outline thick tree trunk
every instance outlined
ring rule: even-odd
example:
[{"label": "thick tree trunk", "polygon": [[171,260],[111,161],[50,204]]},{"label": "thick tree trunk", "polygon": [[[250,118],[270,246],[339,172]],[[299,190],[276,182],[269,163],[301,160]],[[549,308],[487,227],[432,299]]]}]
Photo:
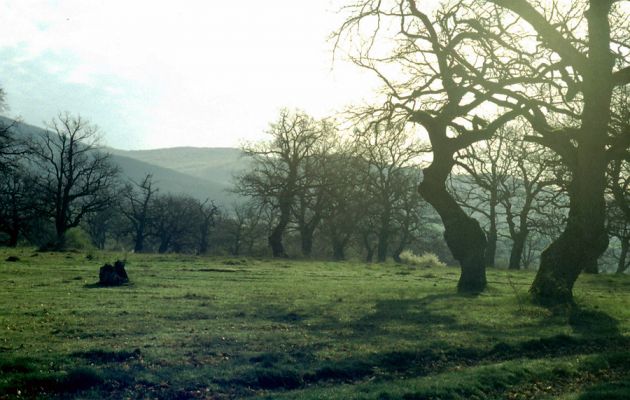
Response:
[{"label": "thick tree trunk", "polygon": [[580,273],[596,264],[598,259],[608,246],[608,237],[605,227],[605,206],[604,191],[606,184],[605,174],[608,163],[606,151],[613,84],[612,73],[614,59],[610,49],[610,33],[609,12],[613,2],[591,0],[586,14],[589,40],[588,59],[585,65],[582,84],[584,103],[580,129],[575,134],[574,143],[564,144],[564,160],[572,168],[572,181],[569,189],[570,207],[568,220],[564,233],[541,254],[541,266],[530,290],[535,301],[544,304],[569,303],[573,301],[572,290],[575,282]]},{"label": "thick tree trunk", "polygon": [[509,270],[519,270],[521,267],[521,263],[528,233],[522,231],[513,237],[513,241],[511,250],[510,254],[509,265]]},{"label": "thick tree trunk", "polygon": [[386,261],[389,244],[389,233],[387,229],[383,229],[379,234],[377,248],[377,262],[382,263]]},{"label": "thick tree trunk", "polygon": [[303,257],[310,257],[312,254],[314,230],[307,226],[300,229],[301,243],[301,249]]},{"label": "thick tree trunk", "polygon": [[591,274],[597,274],[599,273],[598,260],[596,259],[592,259],[589,264],[585,265],[584,269],[584,273]]},{"label": "thick tree trunk", "polygon": [[367,250],[366,257],[366,262],[368,263],[372,263],[374,258],[374,249],[373,247],[369,247],[365,250]]},{"label": "thick tree trunk", "polygon": [[287,257],[282,241],[283,234],[289,222],[291,206],[291,197],[287,197],[280,200],[280,216],[278,224],[273,229],[271,234],[268,238],[268,243],[272,251],[272,255],[274,258]]},{"label": "thick tree trunk", "polygon": [[169,245],[170,240],[166,239],[162,239],[164,240],[161,240],[158,250],[159,253],[162,254],[167,252]]},{"label": "thick tree trunk", "polygon": [[9,234],[9,238],[8,247],[17,247],[18,242],[19,238],[19,229],[12,228]]},{"label": "thick tree trunk", "polygon": [[572,289],[580,273],[596,264],[598,259],[608,246],[608,237],[605,227],[605,202],[604,198],[606,159],[604,144],[592,143],[588,145],[582,145],[578,150],[578,164],[573,173],[573,179],[569,188],[570,207],[568,221],[564,231],[541,255],[540,267],[530,290],[536,302],[545,305],[573,302]]},{"label": "thick tree trunk", "polygon": [[345,259],[345,247],[346,243],[342,240],[337,239],[333,239],[332,241],[333,259],[336,261],[340,261]]},{"label": "thick tree trunk", "polygon": [[54,249],[57,250],[61,250],[65,249],[66,241],[66,231],[65,227],[56,226],[56,236],[54,245]]},{"label": "thick tree trunk", "polygon": [[493,227],[491,227],[488,233],[487,238],[487,243],[485,255],[485,262],[487,267],[495,267],[496,250],[497,246],[497,241],[496,222]]},{"label": "thick tree trunk", "polygon": [[618,264],[616,272],[617,274],[621,274],[625,272],[628,268],[627,259],[630,248],[630,238],[625,238],[625,240],[622,240],[621,245],[621,252],[619,257]]},{"label": "thick tree trunk", "polygon": [[478,293],[484,290],[487,283],[485,265],[485,252],[487,244],[485,235],[479,224],[475,219],[468,217],[446,189],[445,181],[452,166],[452,158],[435,155],[432,165],[424,170],[424,178],[419,187],[419,192],[426,201],[433,206],[440,216],[445,228],[444,236],[447,244],[455,259],[460,263],[461,275],[458,284],[458,291],[464,293]]},{"label": "thick tree trunk", "polygon": [[572,181],[569,189],[570,207],[568,221],[563,234],[542,253],[540,268],[530,290],[534,300],[542,304],[572,303],[573,299],[572,292],[573,286],[580,273],[587,268],[592,268],[608,246],[608,237],[605,227],[605,206],[604,191],[606,184],[605,174],[608,163],[606,150],[611,99],[613,86],[612,73],[614,59],[610,50],[610,34],[609,13],[612,2],[590,0],[587,15],[589,43],[588,52],[588,61],[585,65],[582,84],[584,103],[580,129],[575,134],[575,143],[563,143],[564,160],[571,167]]},{"label": "thick tree trunk", "polygon": [[134,253],[139,253],[143,252],[144,248],[145,232],[146,225],[145,227],[145,222],[147,220],[143,219],[138,223],[135,235]]},{"label": "thick tree trunk", "polygon": [[272,251],[272,256],[275,257],[286,257],[286,256],[282,242],[282,235],[285,227],[277,226],[273,230],[271,234],[268,238],[268,243]]},{"label": "thick tree trunk", "polygon": [[142,236],[138,236],[137,234],[134,248],[134,252],[137,253],[141,253],[144,249],[144,237]]}]

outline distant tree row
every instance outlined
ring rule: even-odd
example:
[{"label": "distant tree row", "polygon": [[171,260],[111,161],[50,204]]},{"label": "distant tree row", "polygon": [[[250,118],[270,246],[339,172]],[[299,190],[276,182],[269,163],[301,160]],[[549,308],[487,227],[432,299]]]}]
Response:
[{"label": "distant tree row", "polygon": [[356,130],[346,138],[342,138],[333,124],[325,120],[317,120],[300,111],[283,110],[268,131],[269,140],[247,146],[243,150],[251,159],[251,169],[238,178],[233,191],[250,199],[250,204],[270,215],[270,229],[267,233],[267,241],[273,257],[287,257],[285,237],[299,237],[301,256],[312,257],[314,242],[329,250],[320,252],[338,260],[346,258],[348,249],[352,248],[353,254],[362,254],[369,261],[383,261],[390,256],[396,260],[404,249],[411,246],[421,249],[423,239],[437,240],[439,233],[430,222],[436,217],[428,212],[416,189],[421,178],[419,166],[423,149],[410,133],[400,127],[386,124],[372,124]]},{"label": "distant tree row", "polygon": [[[422,144],[402,125],[383,120],[355,126],[351,134],[341,135],[330,122],[316,120],[302,112],[284,110],[270,128],[269,140],[244,147],[244,151],[252,160],[251,169],[238,178],[234,191],[251,199],[251,204],[269,214],[268,246],[275,257],[287,256],[282,238],[300,241],[302,256],[311,256],[314,237],[328,244],[329,250],[323,253],[342,260],[349,246],[368,260],[384,261],[390,255],[395,261],[406,247],[423,250],[423,243],[445,243],[436,238],[438,217],[419,196],[417,186],[422,180],[420,165],[427,164],[427,146]],[[569,198],[567,189],[571,174],[556,155],[541,145],[524,140],[528,127],[525,123],[515,121],[501,127],[489,140],[480,141],[454,153],[454,165],[448,176],[446,191],[467,216],[479,220],[487,244],[483,247],[484,265],[495,266],[498,245],[509,247],[508,268],[519,269],[534,264],[541,251],[559,235],[568,218]],[[620,272],[627,259],[627,247],[623,234],[627,219],[610,207],[609,230],[611,237],[619,237],[618,254]],[[627,193],[627,174],[618,173],[618,178],[609,180],[625,186],[617,190],[618,195]],[[619,204],[610,191],[611,205]],[[441,251],[442,258],[448,253]]]},{"label": "distant tree row", "polygon": [[[50,123],[44,136],[15,139],[11,134],[14,124],[1,125],[0,229],[8,246],[16,246],[20,240],[51,249],[65,249],[67,232],[80,228],[96,247],[160,252],[215,253],[238,255],[255,255],[329,257],[338,260],[351,256],[381,262],[390,257],[398,262],[402,250],[433,251],[446,260],[452,260],[440,233],[439,216],[425,204],[416,189],[423,177],[419,165],[428,163],[426,147],[401,125],[384,120],[355,125],[351,133],[341,134],[330,121],[317,120],[299,111],[283,110],[268,131],[270,140],[244,147],[245,154],[251,158],[250,169],[237,178],[234,190],[246,199],[222,210],[209,199],[202,201],[184,194],[160,193],[150,173],[138,181],[122,181],[108,154],[99,149],[97,129],[82,118],[63,113]],[[530,265],[543,248],[557,236],[567,219],[569,173],[558,158],[542,146],[522,140],[525,124],[510,124],[498,130],[492,138],[455,153],[455,164],[447,183],[448,192],[469,217],[479,219],[487,241],[484,256],[486,266],[495,266],[497,247],[510,246],[509,267],[516,269]],[[626,270],[630,261],[630,207],[628,163],[620,160],[610,165],[608,176],[608,232],[614,243],[609,253],[616,260],[618,273]]]},{"label": "distant tree row", "polygon": [[7,246],[16,246],[21,240],[49,250],[65,250],[69,232],[80,231],[87,233],[90,241],[99,248],[105,248],[109,238],[123,248],[131,244],[136,251],[155,250],[160,252],[183,251],[207,252],[210,245],[210,234],[218,208],[209,200],[203,202],[186,195],[160,194],[152,186],[151,174],[140,183],[122,182],[118,168],[100,146],[97,128],[82,118],[63,113],[49,123],[43,135],[15,136],[16,123],[4,124],[0,127],[0,231],[5,234]]}]

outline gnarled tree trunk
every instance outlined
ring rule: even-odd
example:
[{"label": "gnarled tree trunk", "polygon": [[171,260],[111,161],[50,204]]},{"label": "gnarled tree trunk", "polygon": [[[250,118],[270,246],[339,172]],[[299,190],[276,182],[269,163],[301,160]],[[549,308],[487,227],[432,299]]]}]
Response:
[{"label": "gnarled tree trunk", "polygon": [[527,230],[522,230],[513,237],[513,241],[511,250],[510,254],[509,265],[509,270],[519,270],[521,266],[521,261],[522,259],[526,241],[528,234]]},{"label": "gnarled tree trunk", "polygon": [[460,263],[461,275],[457,287],[459,292],[466,293],[478,293],[484,290],[487,284],[485,268],[485,256],[487,244],[485,235],[478,222],[465,213],[446,189],[445,181],[452,167],[452,157],[434,157],[434,161],[428,168],[424,169],[424,178],[419,187],[419,192],[426,201],[433,206],[440,216],[445,228],[444,237],[448,246],[454,257]]},{"label": "gnarled tree trunk", "polygon": [[584,102],[580,129],[576,131],[575,144],[569,143],[564,144],[566,155],[563,160],[571,167],[573,177],[569,189],[570,207],[568,220],[564,233],[541,254],[541,266],[530,290],[535,301],[544,304],[569,303],[573,301],[572,290],[575,282],[581,272],[596,265],[598,259],[608,246],[608,237],[605,226],[605,205],[604,192],[606,184],[605,174],[608,163],[606,149],[610,116],[610,109],[613,86],[612,72],[614,61],[610,48],[610,31],[609,12],[613,2],[590,0],[587,15],[589,39],[588,58],[583,66],[583,81],[582,85]]}]

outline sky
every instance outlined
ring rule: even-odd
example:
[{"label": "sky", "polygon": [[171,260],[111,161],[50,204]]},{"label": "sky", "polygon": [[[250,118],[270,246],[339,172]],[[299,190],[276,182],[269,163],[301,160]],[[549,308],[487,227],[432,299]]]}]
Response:
[{"label": "sky", "polygon": [[367,100],[378,86],[376,78],[339,57],[333,60],[332,43],[327,37],[339,26],[342,16],[336,12],[343,2],[332,0],[252,0],[230,1],[204,0],[47,0],[0,0],[0,86],[7,92],[8,116],[19,117],[26,123],[41,126],[61,112],[79,114],[99,127],[105,145],[121,149],[143,149],[181,146],[230,147],[264,138],[264,132],[282,107],[299,108],[316,117],[325,117],[348,106]]}]

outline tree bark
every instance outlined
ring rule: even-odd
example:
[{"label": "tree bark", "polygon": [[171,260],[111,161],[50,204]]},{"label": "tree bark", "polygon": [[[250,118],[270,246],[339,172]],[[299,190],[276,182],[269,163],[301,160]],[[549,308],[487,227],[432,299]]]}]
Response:
[{"label": "tree bark", "polygon": [[382,230],[379,234],[378,242],[377,247],[377,262],[382,263],[386,261],[389,244],[389,232],[386,230]]},{"label": "tree bark", "polygon": [[605,206],[604,195],[606,163],[604,145],[597,146],[593,144],[587,152],[584,145],[578,149],[580,165],[574,170],[573,179],[569,188],[570,207],[568,220],[564,232],[541,255],[541,264],[530,291],[533,296],[534,301],[544,305],[550,305],[573,302],[572,288],[580,273],[593,265],[608,246],[608,237],[605,227]]},{"label": "tree bark", "polygon": [[314,223],[311,227],[311,224],[307,224],[300,228],[301,247],[302,255],[305,257],[310,257],[312,254],[313,242],[315,226]]},{"label": "tree bark", "polygon": [[134,250],[135,253],[141,253],[144,249],[144,241],[145,237],[144,230],[144,226],[142,223],[141,225],[136,231]]},{"label": "tree bark", "polygon": [[286,257],[286,256],[282,242],[282,235],[284,230],[284,226],[278,224],[273,230],[271,234],[268,238],[268,242],[270,247],[272,251],[272,256],[276,258],[282,257]]},{"label": "tree bark", "polygon": [[460,263],[461,273],[457,288],[459,293],[478,293],[484,290],[487,284],[485,265],[485,254],[487,243],[485,235],[478,222],[466,214],[446,189],[445,181],[452,167],[452,157],[440,157],[436,155],[432,164],[424,170],[424,178],[419,187],[419,192],[426,201],[433,206],[440,216],[445,228],[444,237],[448,246],[454,257]]},{"label": "tree bark", "polygon": [[287,257],[282,241],[283,234],[289,222],[292,199],[292,194],[283,194],[279,202],[280,214],[279,222],[273,229],[271,234],[268,238],[268,243],[272,251],[272,256],[275,258]]},{"label": "tree bark", "polygon": [[339,242],[333,242],[332,246],[333,248],[333,258],[336,262],[337,261],[345,260],[345,247],[343,243]]},{"label": "tree bark", "polygon": [[513,237],[513,241],[511,250],[510,254],[509,265],[509,270],[519,270],[521,267],[521,262],[523,257],[523,253],[528,233],[527,231],[521,231]]}]

